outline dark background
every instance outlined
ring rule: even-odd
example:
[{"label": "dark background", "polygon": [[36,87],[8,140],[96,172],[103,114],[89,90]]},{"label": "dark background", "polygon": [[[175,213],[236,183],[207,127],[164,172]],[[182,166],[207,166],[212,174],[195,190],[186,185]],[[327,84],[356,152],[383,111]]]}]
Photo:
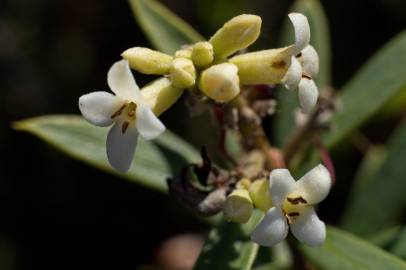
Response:
[{"label": "dark background", "polygon": [[[90,0],[1,0],[0,7],[0,269],[135,269],[138,265],[152,262],[159,242],[173,235],[184,232],[201,232],[206,229],[182,207],[166,196],[147,190],[125,180],[104,173],[62,154],[31,135],[16,132],[11,129],[12,121],[45,114],[71,113],[78,114],[77,100],[80,95],[95,90],[107,90],[106,73],[111,64],[118,59],[121,52],[127,48],[135,46],[150,46],[137,24],[126,1]],[[330,24],[332,42],[334,87],[340,87],[381,46],[406,26],[406,2],[402,0],[337,1],[323,1]],[[208,37],[228,19],[241,13],[254,13],[262,16],[264,23],[262,36],[255,48],[268,48],[276,44],[279,30],[292,1],[276,0],[247,1],[241,0],[195,0],[162,0],[162,2]],[[187,125],[176,118],[181,105],[177,105],[163,116],[164,122],[173,130],[198,146],[205,144],[205,138],[193,136],[193,130],[185,131]],[[137,74],[138,84],[144,84],[150,79]]]}]

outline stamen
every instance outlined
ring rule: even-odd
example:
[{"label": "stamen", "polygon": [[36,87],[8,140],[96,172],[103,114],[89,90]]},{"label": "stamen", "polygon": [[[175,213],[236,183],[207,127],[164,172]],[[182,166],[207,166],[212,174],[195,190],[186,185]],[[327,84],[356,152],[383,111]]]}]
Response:
[{"label": "stamen", "polygon": [[281,69],[286,67],[286,62],[282,60],[283,61],[276,62],[272,64],[272,67],[277,68],[281,68]]},{"label": "stamen", "polygon": [[297,54],[296,57],[296,58],[300,58],[302,56],[302,52],[301,52]]},{"label": "stamen", "polygon": [[292,204],[296,205],[300,203],[307,204],[307,201],[302,197],[300,196],[296,198],[291,198],[287,197],[287,201],[288,201]]},{"label": "stamen", "polygon": [[136,108],[137,110],[137,104],[133,103],[135,102],[130,102],[129,105],[128,112],[127,110],[127,115],[131,118],[135,118]]},{"label": "stamen", "polygon": [[126,121],[124,123],[123,121],[122,128],[122,133],[124,134],[126,131],[130,123]]},{"label": "stamen", "polygon": [[111,119],[113,119],[118,116],[121,115],[121,114],[125,108],[126,106],[126,104],[125,104],[121,106],[120,109],[113,114],[111,115]]},{"label": "stamen", "polygon": [[302,78],[309,79],[307,80],[312,80],[312,77],[310,75],[303,73],[302,76]]},{"label": "stamen", "polygon": [[287,214],[288,216],[293,217],[299,216],[301,214],[298,212],[291,212]]}]

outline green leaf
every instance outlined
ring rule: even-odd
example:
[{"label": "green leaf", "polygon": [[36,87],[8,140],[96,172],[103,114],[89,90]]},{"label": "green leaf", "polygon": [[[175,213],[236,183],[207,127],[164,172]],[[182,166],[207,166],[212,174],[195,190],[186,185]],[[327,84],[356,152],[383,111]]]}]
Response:
[{"label": "green leaf", "polygon": [[198,153],[188,144],[178,137],[169,131],[167,131],[152,142],[139,139],[135,156],[133,163],[128,173],[124,174],[120,174],[110,166],[107,160],[105,145],[108,128],[102,128],[93,126],[86,122],[82,117],[73,115],[54,115],[32,118],[14,123],[14,129],[30,132],[72,157],[78,159],[98,168],[105,171],[117,174],[125,178],[152,189],[163,192],[167,191],[166,179],[173,176],[176,173],[185,165],[190,162],[195,162],[200,160]]},{"label": "green leaf", "polygon": [[[331,85],[331,53],[330,36],[327,19],[320,1],[316,0],[309,0],[305,1],[301,0],[297,0],[291,8],[291,12],[300,12],[307,16],[311,30],[311,43],[318,52],[320,61],[320,71],[318,75],[315,79],[319,89],[326,87]],[[294,114],[295,109],[299,107],[297,91],[288,91],[282,86],[277,88],[278,106],[278,113],[275,120],[276,127],[275,128],[275,143],[279,146],[283,146],[294,128],[295,127]],[[287,18],[282,29],[281,45],[286,45],[294,43],[294,34],[292,24]]]},{"label": "green leaf", "polygon": [[324,139],[326,145],[330,148],[334,146],[367,120],[371,116],[376,113],[389,101],[395,96],[406,91],[406,31],[397,36],[389,42],[374,56],[361,69],[350,82],[347,83],[342,90],[340,95],[341,103],[341,109],[334,115],[332,120],[335,126],[334,131],[329,133]]},{"label": "green leaf", "polygon": [[145,33],[152,44],[155,48],[166,53],[172,54],[183,45],[194,43],[205,39],[188,24],[156,0],[129,0],[129,3],[140,26]]},{"label": "green leaf", "polygon": [[343,214],[342,220],[342,224],[344,228],[358,234],[367,235],[385,229],[387,226],[395,224],[401,214],[406,202],[404,192],[406,189],[406,183],[405,179],[406,173],[406,167],[403,160],[406,156],[406,120],[395,132],[389,140],[387,147],[387,157],[377,172],[371,176],[366,185],[361,189],[357,188],[349,197],[349,201],[346,210]]},{"label": "green leaf", "polygon": [[328,227],[327,232],[327,237],[325,242],[321,247],[313,248],[301,245],[300,249],[308,260],[313,264],[320,269],[332,270],[355,269],[359,270],[363,269],[368,270],[397,270],[406,269],[406,263],[400,259],[373,245],[337,228]]},{"label": "green leaf", "polygon": [[250,240],[249,236],[254,227],[262,217],[262,215],[259,211],[255,211],[248,223],[241,225],[236,223],[224,222],[217,228],[212,229],[209,234],[208,239],[205,244],[196,264],[194,270],[206,269],[215,270],[242,269],[246,270],[251,269],[257,254],[259,246]]}]

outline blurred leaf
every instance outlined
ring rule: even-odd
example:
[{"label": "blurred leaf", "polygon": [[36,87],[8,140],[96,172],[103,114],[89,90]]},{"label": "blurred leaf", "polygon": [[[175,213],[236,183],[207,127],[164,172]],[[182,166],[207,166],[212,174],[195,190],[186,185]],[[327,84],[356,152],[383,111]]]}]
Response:
[{"label": "blurred leaf", "polygon": [[379,111],[393,97],[406,91],[406,32],[403,32],[390,41],[374,56],[361,69],[354,77],[351,81],[344,86],[341,93],[341,109],[334,115],[332,120],[335,125],[334,131],[329,133],[324,139],[327,146],[331,148],[343,139],[375,113]]},{"label": "blurred leaf", "polygon": [[399,226],[394,226],[375,233],[365,238],[367,240],[375,245],[382,247],[386,247],[398,237],[400,230],[401,232],[401,227]]},{"label": "blurred leaf", "polygon": [[129,0],[129,3],[139,24],[152,44],[155,48],[166,53],[172,54],[183,45],[194,43],[205,39],[188,24],[156,0]]},{"label": "blurred leaf", "polygon": [[117,174],[125,178],[152,189],[163,192],[167,191],[166,179],[179,171],[185,165],[189,162],[195,162],[200,160],[198,153],[188,144],[178,137],[169,131],[167,131],[152,142],[139,139],[135,156],[132,166],[127,174],[120,174],[110,166],[107,160],[105,146],[106,138],[109,128],[102,128],[93,126],[88,123],[80,116],[68,115],[53,115],[27,119],[14,124],[14,129],[30,132],[72,157],[78,159],[98,168],[105,171]]},{"label": "blurred leaf", "polygon": [[212,229],[194,268],[194,270],[206,269],[215,270],[242,269],[246,270],[251,269],[257,254],[259,246],[250,240],[250,234],[254,227],[262,217],[262,213],[258,211],[255,211],[250,220],[245,224],[240,225],[240,224],[229,222],[224,222],[217,228]]},{"label": "blurred leaf", "polygon": [[393,254],[400,257],[404,259],[406,259],[406,227],[404,227],[401,232],[402,233],[398,234],[398,239],[390,250]]},{"label": "blurred leaf", "polygon": [[[327,19],[320,1],[316,0],[297,0],[291,8],[291,12],[300,12],[307,16],[311,30],[311,45],[313,45],[319,54],[320,62],[320,71],[318,75],[315,79],[320,90],[321,89],[331,85],[331,53],[330,36]],[[294,112],[299,106],[297,91],[288,91],[283,86],[279,86],[277,90],[278,104],[278,114],[276,115],[275,140],[276,146],[283,146],[291,133],[295,125]],[[280,45],[283,46],[294,43],[294,36],[293,27],[289,19],[286,19],[283,27]]]},{"label": "blurred leaf", "polygon": [[406,173],[406,167],[403,160],[406,156],[406,120],[395,132],[389,140],[387,146],[387,157],[376,174],[372,175],[362,189],[356,189],[349,197],[349,202],[342,218],[342,224],[344,228],[358,234],[367,235],[376,232],[394,224],[404,208],[406,201],[404,193],[406,189],[406,183],[405,179]]},{"label": "blurred leaf", "polygon": [[369,243],[336,228],[328,227],[327,232],[327,237],[325,242],[321,247],[313,248],[301,245],[300,248],[307,259],[313,264],[320,269],[333,270],[353,269],[378,270],[397,270],[406,269],[406,263],[400,259]]}]

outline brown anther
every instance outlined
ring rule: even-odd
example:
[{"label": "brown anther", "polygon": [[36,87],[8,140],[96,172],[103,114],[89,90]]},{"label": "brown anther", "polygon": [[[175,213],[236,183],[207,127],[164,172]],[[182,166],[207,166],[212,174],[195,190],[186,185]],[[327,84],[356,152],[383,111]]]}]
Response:
[{"label": "brown anther", "polygon": [[283,61],[276,62],[272,64],[272,67],[277,68],[281,68],[281,69],[286,67],[286,62],[282,60]]},{"label": "brown anther", "polygon": [[123,121],[122,128],[122,133],[124,134],[126,131],[130,123],[126,121],[124,123]]},{"label": "brown anther", "polygon": [[135,116],[136,111],[137,107],[137,103],[136,105],[134,102],[130,102],[132,103],[129,103],[129,106],[127,114],[130,118],[134,118]]},{"label": "brown anther", "polygon": [[293,198],[289,198],[288,196],[287,201],[289,201],[291,204],[296,205],[300,203],[307,204],[307,202],[304,198],[300,196],[301,197]]},{"label": "brown anther", "polygon": [[298,212],[291,212],[287,214],[289,217],[295,217],[300,215],[300,213]]},{"label": "brown anther", "polygon": [[300,58],[302,56],[302,52],[301,52],[297,54],[296,57],[296,58]]},{"label": "brown anther", "polygon": [[126,106],[126,104],[125,104],[121,106],[118,111],[117,111],[113,114],[111,115],[111,119],[113,119],[118,116],[121,115],[121,114]]},{"label": "brown anther", "polygon": [[307,80],[312,80],[312,77],[310,75],[303,73],[302,76],[302,78],[309,79]]}]

